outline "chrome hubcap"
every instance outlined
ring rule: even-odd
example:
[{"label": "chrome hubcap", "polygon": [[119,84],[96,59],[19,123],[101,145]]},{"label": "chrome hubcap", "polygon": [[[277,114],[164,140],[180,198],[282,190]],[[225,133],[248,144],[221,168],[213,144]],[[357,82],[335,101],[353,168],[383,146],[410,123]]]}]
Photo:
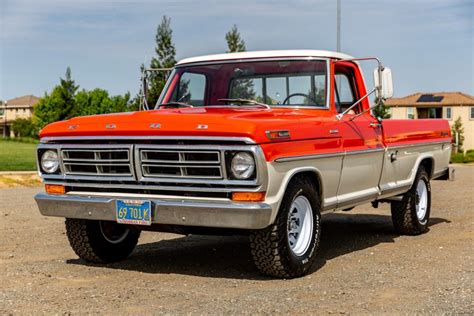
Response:
[{"label": "chrome hubcap", "polygon": [[311,205],[307,198],[303,196],[298,196],[293,202],[291,206],[288,221],[288,239],[290,247],[293,253],[298,256],[303,255],[308,249],[311,242],[313,231],[313,215]]},{"label": "chrome hubcap", "polygon": [[130,230],[127,226],[116,224],[118,223],[100,221],[100,224],[99,224],[101,232],[104,238],[109,242],[113,244],[117,244],[121,242],[128,236]]},{"label": "chrome hubcap", "polygon": [[417,185],[416,194],[416,201],[415,201],[417,217],[420,222],[422,223],[426,222],[425,216],[426,216],[427,209],[428,205],[428,192],[427,187],[425,181],[421,180],[420,180]]}]

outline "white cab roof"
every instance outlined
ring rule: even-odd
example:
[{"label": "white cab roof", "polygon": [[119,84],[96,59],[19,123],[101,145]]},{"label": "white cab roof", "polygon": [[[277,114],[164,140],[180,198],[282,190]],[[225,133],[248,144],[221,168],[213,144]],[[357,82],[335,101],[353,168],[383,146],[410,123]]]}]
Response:
[{"label": "white cab roof", "polygon": [[325,58],[346,59],[350,59],[355,58],[349,55],[337,52],[330,51],[316,50],[272,50],[268,51],[257,51],[233,53],[218,54],[201,56],[188,58],[180,60],[177,65],[202,62],[208,62],[230,60],[250,59],[263,58],[269,58],[302,57],[316,57]]}]

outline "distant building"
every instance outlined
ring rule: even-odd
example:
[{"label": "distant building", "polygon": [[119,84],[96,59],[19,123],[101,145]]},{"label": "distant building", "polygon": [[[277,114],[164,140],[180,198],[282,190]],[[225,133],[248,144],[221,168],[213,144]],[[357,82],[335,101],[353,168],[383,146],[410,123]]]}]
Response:
[{"label": "distant building", "polygon": [[442,92],[438,93],[417,93],[401,98],[391,98],[386,100],[385,104],[391,107],[391,119],[448,119],[450,127],[459,116],[461,120],[464,130],[464,144],[463,146],[465,150],[474,149],[474,97],[465,93],[457,92]]},{"label": "distant building", "polygon": [[34,105],[38,103],[40,99],[38,97],[31,95],[19,97],[6,101],[2,101],[0,105],[0,136],[6,137],[9,136],[14,136],[11,130],[11,123],[18,118],[31,118],[33,113],[33,109]]}]

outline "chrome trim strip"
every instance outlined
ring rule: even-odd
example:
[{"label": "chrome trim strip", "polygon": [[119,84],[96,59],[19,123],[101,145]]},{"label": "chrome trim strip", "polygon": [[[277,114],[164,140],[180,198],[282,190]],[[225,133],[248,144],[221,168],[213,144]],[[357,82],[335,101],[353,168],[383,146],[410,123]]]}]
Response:
[{"label": "chrome trim strip", "polygon": [[59,136],[57,137],[42,137],[40,140],[41,143],[46,143],[60,141],[70,140],[74,141],[95,140],[174,140],[178,141],[183,140],[198,140],[223,141],[240,142],[244,142],[247,144],[257,144],[254,140],[248,137],[224,137],[202,136],[187,136],[183,137],[177,136]]},{"label": "chrome trim strip", "polygon": [[329,158],[341,156],[362,154],[369,153],[378,152],[388,150],[405,148],[410,147],[416,147],[432,145],[443,144],[451,144],[451,141],[437,141],[433,142],[429,142],[396,146],[389,146],[385,148],[379,148],[360,150],[346,151],[334,153],[326,154],[312,154],[297,156],[293,156],[278,158],[274,162],[284,162],[301,160],[314,159]]},{"label": "chrome trim strip", "polygon": [[[129,184],[111,183],[113,184],[98,182],[79,182],[75,183],[60,181],[63,179],[45,179],[44,184],[53,184],[62,185],[70,187],[82,187],[112,189],[123,189],[125,190],[130,189],[141,190],[139,189],[148,190],[175,191],[185,192],[189,191],[196,192],[207,192],[228,193],[237,191],[252,192],[266,191],[265,190],[263,185],[257,186],[252,186],[247,183],[242,183],[239,181],[227,181],[206,179],[205,184],[215,184],[228,185],[233,187],[191,187],[180,185],[182,186],[170,186],[147,184]],[[189,183],[198,184],[203,182],[192,179],[186,179],[190,181],[159,181],[165,183],[170,182],[182,184]],[[112,179],[106,179],[109,180],[115,180],[119,181],[119,179],[116,178]],[[90,180],[90,176],[88,178],[83,180]]]},{"label": "chrome trim strip", "polygon": [[[271,222],[272,209],[270,205],[263,203],[220,201],[208,201],[156,198],[150,199],[152,203],[152,223],[157,224],[162,224],[192,226],[249,229],[261,229],[267,227]],[[125,197],[113,197],[94,197],[59,195],[55,196],[41,193],[34,196],[42,215],[73,218],[116,221],[116,200]],[[141,199],[134,196],[132,199]]]},{"label": "chrome trim strip", "polygon": [[374,148],[370,149],[358,150],[347,151],[346,150],[345,155],[353,155],[364,154],[377,152],[381,152],[385,151],[385,148],[383,147],[381,148]]},{"label": "chrome trim strip", "polygon": [[351,155],[365,154],[369,153],[380,152],[385,151],[385,148],[376,148],[372,149],[359,150],[347,151],[343,151],[334,153],[324,154],[312,154],[297,156],[293,156],[278,158],[274,161],[277,162],[285,162],[302,160],[315,159],[330,158]]},{"label": "chrome trim strip", "polygon": [[313,154],[297,156],[293,156],[278,158],[274,161],[277,162],[286,162],[302,160],[314,159],[325,158],[331,158],[335,157],[344,156],[344,152],[336,152],[338,153],[322,154]]},{"label": "chrome trim strip", "polygon": [[389,150],[394,149],[398,149],[412,147],[416,147],[432,145],[445,144],[451,144],[451,141],[435,141],[431,142],[427,142],[411,144],[402,145],[392,146],[387,146],[388,151]]}]

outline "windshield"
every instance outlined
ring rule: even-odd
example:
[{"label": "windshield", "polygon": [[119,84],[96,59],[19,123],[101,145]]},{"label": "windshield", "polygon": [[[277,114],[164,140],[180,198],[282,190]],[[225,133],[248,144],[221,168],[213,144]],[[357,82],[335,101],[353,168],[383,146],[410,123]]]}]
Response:
[{"label": "windshield", "polygon": [[276,60],[274,61],[262,61],[242,62],[200,65],[193,65],[178,67],[173,71],[160,97],[158,105],[176,102],[185,103],[196,107],[237,104],[225,99],[237,99],[251,100],[273,106],[293,106],[326,107],[327,101],[327,60]]}]

